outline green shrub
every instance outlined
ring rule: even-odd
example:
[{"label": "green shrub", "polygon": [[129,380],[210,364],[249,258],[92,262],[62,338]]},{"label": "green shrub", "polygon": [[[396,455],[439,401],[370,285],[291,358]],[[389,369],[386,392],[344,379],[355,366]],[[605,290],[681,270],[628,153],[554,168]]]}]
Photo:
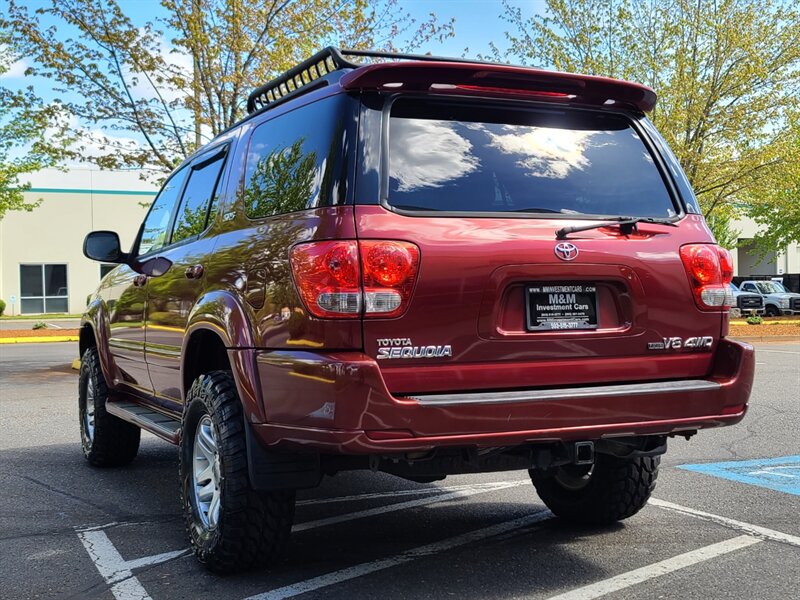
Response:
[{"label": "green shrub", "polygon": [[35,330],[43,329],[47,329],[48,327],[47,323],[43,321],[38,321],[33,325],[32,329]]},{"label": "green shrub", "polygon": [[6,304],[4,300],[0,299],[0,316],[2,316],[6,307]]},{"label": "green shrub", "polygon": [[760,325],[763,323],[763,319],[761,316],[755,315],[751,315],[753,316],[749,316],[746,320],[747,324],[752,325]]}]

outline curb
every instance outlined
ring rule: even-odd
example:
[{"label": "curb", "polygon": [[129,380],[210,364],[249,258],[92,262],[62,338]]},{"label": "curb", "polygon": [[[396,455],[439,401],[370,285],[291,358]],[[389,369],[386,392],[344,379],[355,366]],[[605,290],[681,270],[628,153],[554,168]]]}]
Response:
[{"label": "curb", "polygon": [[41,337],[27,337],[5,338],[0,338],[0,344],[31,343],[65,342],[70,342],[79,341],[79,336],[45,336]]}]

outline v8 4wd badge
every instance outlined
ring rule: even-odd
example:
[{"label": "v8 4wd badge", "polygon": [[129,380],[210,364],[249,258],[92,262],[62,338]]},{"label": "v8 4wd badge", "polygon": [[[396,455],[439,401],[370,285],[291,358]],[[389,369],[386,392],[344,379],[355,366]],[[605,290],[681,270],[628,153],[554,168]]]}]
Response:
[{"label": "v8 4wd badge", "polygon": [[689,337],[685,339],[677,337],[668,337],[662,338],[662,341],[654,342],[649,342],[647,346],[648,350],[677,350],[683,348],[696,349],[694,350],[710,349],[713,344],[713,337],[709,336],[701,337]]}]

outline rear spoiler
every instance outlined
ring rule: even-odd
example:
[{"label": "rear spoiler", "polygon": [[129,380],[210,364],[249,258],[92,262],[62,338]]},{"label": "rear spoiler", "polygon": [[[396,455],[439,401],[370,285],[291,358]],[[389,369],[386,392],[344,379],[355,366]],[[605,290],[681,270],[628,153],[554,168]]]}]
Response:
[{"label": "rear spoiler", "polygon": [[631,108],[641,112],[649,112],[655,107],[657,96],[651,88],[640,84],[610,78],[566,73],[522,67],[481,63],[408,61],[380,63],[364,66],[345,73],[338,82],[344,89],[441,93],[461,95],[484,95],[523,98],[590,105]]}]

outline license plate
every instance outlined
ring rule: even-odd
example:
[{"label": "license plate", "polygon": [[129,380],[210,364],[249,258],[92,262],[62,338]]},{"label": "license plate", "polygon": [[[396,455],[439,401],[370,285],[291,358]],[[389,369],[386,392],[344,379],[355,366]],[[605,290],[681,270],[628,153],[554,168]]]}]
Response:
[{"label": "license plate", "polygon": [[596,329],[598,325],[597,316],[597,300],[596,285],[584,283],[539,283],[526,286],[526,299],[527,331]]}]

